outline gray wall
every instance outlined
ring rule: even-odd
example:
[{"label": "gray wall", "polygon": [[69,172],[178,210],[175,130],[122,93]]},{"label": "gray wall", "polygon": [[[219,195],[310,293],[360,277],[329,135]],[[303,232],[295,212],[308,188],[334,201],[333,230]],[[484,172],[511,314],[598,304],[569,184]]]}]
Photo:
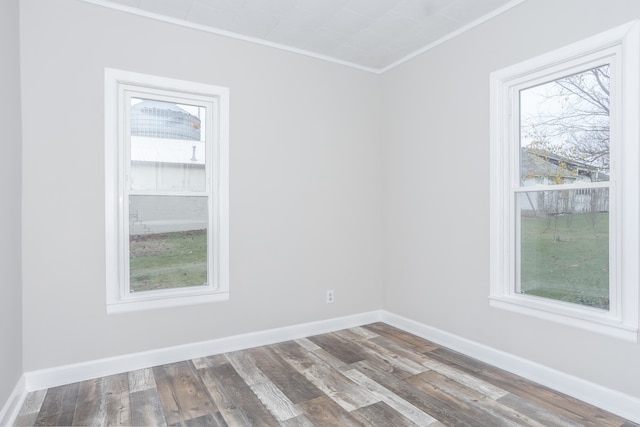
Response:
[{"label": "gray wall", "polygon": [[20,193],[21,171],[21,144],[20,87],[19,64],[19,0],[1,0],[0,5],[0,69],[0,134],[0,287],[2,293],[0,300],[0,408],[4,405],[22,374],[22,310],[21,287],[21,198]]},{"label": "gray wall", "polygon": [[531,0],[490,21],[455,38],[383,75],[383,104],[388,108],[384,142],[385,196],[387,281],[384,291],[384,308],[392,312],[628,394],[640,398],[640,345],[630,343],[489,307],[489,74],[493,71],[579,40],[640,17],[640,2],[628,0]]},{"label": "gray wall", "polygon": [[[75,0],[22,0],[22,24],[23,133],[24,365],[28,371],[370,311],[379,308],[382,282],[381,237],[380,99],[378,76],[299,55],[123,13]],[[230,87],[230,186],[231,285],[229,302],[114,315],[106,315],[104,211],[104,71],[108,67]],[[325,304],[325,290],[335,289],[336,303]]]}]

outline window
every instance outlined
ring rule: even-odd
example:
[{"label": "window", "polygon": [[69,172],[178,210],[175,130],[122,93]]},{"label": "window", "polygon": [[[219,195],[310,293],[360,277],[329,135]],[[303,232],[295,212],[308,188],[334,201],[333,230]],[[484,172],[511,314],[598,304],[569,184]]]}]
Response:
[{"label": "window", "polygon": [[640,182],[638,173],[640,94],[637,78],[639,73],[640,25],[634,22],[564,48],[492,73],[491,78],[491,276],[490,305],[638,342],[639,231],[638,227]]},{"label": "window", "polygon": [[107,312],[118,312],[224,300],[228,298],[229,283],[228,250],[228,120],[229,91],[225,88],[110,69],[105,69],[106,223]]}]

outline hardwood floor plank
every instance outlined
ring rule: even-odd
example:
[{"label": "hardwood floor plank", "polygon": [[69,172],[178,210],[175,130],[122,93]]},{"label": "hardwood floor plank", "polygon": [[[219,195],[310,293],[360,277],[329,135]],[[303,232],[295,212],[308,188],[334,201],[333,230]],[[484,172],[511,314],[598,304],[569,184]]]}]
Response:
[{"label": "hardwood floor plank", "polygon": [[270,348],[259,347],[261,348],[249,349],[248,351],[257,365],[266,376],[294,403],[310,400],[319,397],[323,395],[322,391],[296,370],[276,353]]},{"label": "hardwood floor plank", "polygon": [[363,326],[363,327],[377,334],[385,337],[397,342],[402,345],[416,350],[421,353],[429,352],[441,347],[434,343],[402,330],[381,322]]},{"label": "hardwood floor plank", "polygon": [[269,411],[278,421],[284,421],[301,415],[301,413],[295,405],[288,398],[268,377],[264,375],[248,352],[236,352],[225,355],[240,376]]},{"label": "hardwood floor plank", "polygon": [[533,419],[548,427],[579,427],[581,424],[575,421],[571,420],[540,406],[526,400],[514,394],[508,394],[498,400],[501,404],[508,406],[532,419]]},{"label": "hardwood floor plank", "polygon": [[433,359],[429,359],[422,364],[424,366],[458,382],[492,399],[496,400],[508,394],[508,392],[481,379]]},{"label": "hardwood floor plank", "polygon": [[19,415],[24,415],[39,412],[47,392],[44,388],[43,390],[39,390],[28,393],[19,412]]},{"label": "hardwood floor plank", "polygon": [[381,347],[392,354],[400,355],[404,358],[420,364],[429,359],[429,352],[420,352],[418,347],[410,347],[402,344],[385,336],[380,336],[370,340],[371,343]]},{"label": "hardwood floor plank", "polygon": [[47,390],[43,388],[43,390],[34,391],[27,394],[14,424],[17,426],[25,426],[34,425],[42,406]]},{"label": "hardwood floor plank", "polygon": [[249,386],[245,383],[237,372],[224,356],[219,355],[211,358],[212,366],[199,371],[208,390],[228,425],[235,426],[278,426],[278,422],[257,398]]},{"label": "hardwood floor plank", "polygon": [[354,343],[341,338],[335,334],[331,333],[329,334],[325,334],[313,336],[307,339],[312,342],[346,364],[352,364],[366,359],[366,355],[358,345]]},{"label": "hardwood floor plank", "polygon": [[197,418],[204,415],[217,412],[217,407],[210,397],[205,387],[191,362],[180,362],[172,364],[154,367],[153,372],[158,391],[164,410],[164,414],[168,424],[178,423],[185,420]]},{"label": "hardwood floor plank", "polygon": [[370,339],[375,338],[379,336],[378,334],[364,327],[358,326],[359,327],[350,328],[349,330],[358,335],[366,339]]},{"label": "hardwood floor plank", "polygon": [[131,425],[136,426],[166,426],[167,424],[162,407],[161,401],[157,389],[153,388],[132,393],[129,395],[131,408]]},{"label": "hardwood floor plank", "polygon": [[383,369],[401,378],[405,378],[420,373],[425,372],[428,368],[410,358],[406,358],[376,343],[369,339],[365,339],[349,330],[336,332],[336,334],[344,339],[358,344],[366,355],[366,359],[370,362],[379,366]]},{"label": "hardwood floor plank", "polygon": [[313,351],[321,349],[318,345],[314,343],[307,338],[302,338],[300,339],[295,339],[294,342],[295,342],[304,348],[308,351]]},{"label": "hardwood floor plank", "polygon": [[77,402],[72,424],[75,425],[105,425],[106,421],[105,394],[103,387],[104,378],[95,379],[81,382],[79,385]]},{"label": "hardwood floor plank", "polygon": [[103,387],[106,393],[105,399],[106,425],[115,426],[126,426],[131,425],[131,415],[130,392],[128,388],[128,373],[105,377]]},{"label": "hardwood floor plank", "polygon": [[72,425],[130,425],[130,412],[129,393],[126,378],[126,374],[120,374],[84,381],[79,383],[78,394]]},{"label": "hardwood floor plank", "polygon": [[43,401],[40,411],[36,420],[35,425],[72,425],[78,392],[79,386],[78,382],[73,384],[50,388],[47,392]]},{"label": "hardwood floor plank", "polygon": [[420,427],[421,425],[413,422],[406,418],[383,402],[379,402],[353,411],[350,415],[354,418],[368,425],[384,427],[388,426],[399,427]]},{"label": "hardwood floor plank", "polygon": [[190,427],[226,427],[228,426],[221,414],[219,412],[215,412],[217,413],[204,415],[196,418],[184,421],[179,426]]},{"label": "hardwood floor plank", "polygon": [[[274,347],[281,357],[287,361],[317,387],[344,409],[349,412],[358,408],[375,403],[379,400],[372,396],[369,392],[358,387],[353,382],[312,353],[307,352],[296,344],[291,342],[275,345]],[[294,346],[298,346],[297,350]]]},{"label": "hardwood floor plank", "polygon": [[343,372],[345,375],[360,386],[368,390],[373,395],[392,409],[396,411],[414,423],[420,426],[427,426],[435,423],[437,420],[426,413],[400,397],[388,389],[377,383],[356,369]]},{"label": "hardwood floor plank", "polygon": [[33,426],[36,424],[36,420],[38,416],[37,412],[34,413],[20,414],[17,416],[15,421],[13,425],[15,427],[26,427]]},{"label": "hardwood floor plank", "polygon": [[255,362],[249,353],[245,351],[239,351],[226,354],[225,356],[229,362],[249,386],[270,381],[268,377],[258,368]]},{"label": "hardwood floor plank", "polygon": [[303,414],[296,417],[288,420],[280,421],[280,427],[315,427],[313,423]]},{"label": "hardwood floor plank", "polygon": [[251,388],[258,398],[278,421],[284,421],[302,415],[302,413],[286,396],[283,392],[279,389],[270,381],[253,385]]},{"label": "hardwood floor plank", "polygon": [[139,391],[146,390],[152,388],[156,388],[156,384],[152,368],[147,368],[134,371],[128,372],[128,378],[129,390],[131,393]]},{"label": "hardwood floor plank", "polygon": [[349,413],[327,396],[322,396],[317,398],[304,402],[298,404],[308,419],[312,422],[314,426],[330,426],[353,427],[362,427],[367,425],[361,421],[357,420],[349,415]]}]

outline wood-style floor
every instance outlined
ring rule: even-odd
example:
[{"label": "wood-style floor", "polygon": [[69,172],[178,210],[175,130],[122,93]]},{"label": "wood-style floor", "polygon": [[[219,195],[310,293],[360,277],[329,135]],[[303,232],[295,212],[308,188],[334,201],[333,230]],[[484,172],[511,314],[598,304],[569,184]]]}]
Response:
[{"label": "wood-style floor", "polygon": [[16,425],[89,425],[262,426],[494,426],[639,426],[612,414],[382,323],[369,325],[288,342],[165,365],[38,391],[29,394],[16,421]]}]

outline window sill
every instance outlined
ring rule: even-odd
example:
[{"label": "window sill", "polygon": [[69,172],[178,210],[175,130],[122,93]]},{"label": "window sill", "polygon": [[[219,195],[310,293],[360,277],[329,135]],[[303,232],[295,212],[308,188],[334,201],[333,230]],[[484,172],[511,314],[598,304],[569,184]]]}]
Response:
[{"label": "window sill", "polygon": [[209,303],[226,301],[229,300],[229,292],[219,292],[215,293],[199,294],[193,295],[175,296],[175,295],[141,299],[122,300],[111,302],[107,304],[107,314],[113,314],[165,308]]},{"label": "window sill", "polygon": [[545,320],[562,324],[636,343],[639,343],[639,330],[637,326],[627,325],[613,319],[603,310],[575,307],[571,304],[550,302],[529,297],[511,296],[491,296],[490,301],[490,306]]}]

